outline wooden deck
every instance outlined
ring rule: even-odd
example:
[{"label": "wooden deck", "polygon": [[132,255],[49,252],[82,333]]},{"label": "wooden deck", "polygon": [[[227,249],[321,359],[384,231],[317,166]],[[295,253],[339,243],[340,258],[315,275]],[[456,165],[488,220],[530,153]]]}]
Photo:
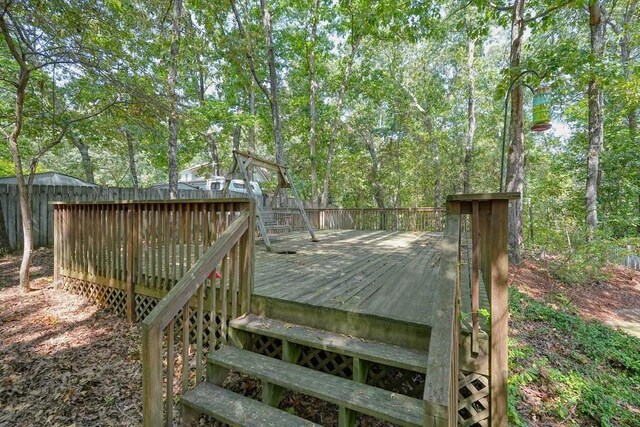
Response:
[{"label": "wooden deck", "polygon": [[[431,232],[402,232],[345,230],[317,231],[319,242],[312,242],[306,233],[293,233],[272,238],[273,252],[268,252],[260,241],[256,250],[255,279],[253,297],[253,311],[263,315],[355,336],[423,349],[427,346],[432,323],[433,300],[439,280],[441,255],[438,247],[444,234]],[[470,271],[468,263],[463,263],[461,270],[462,289],[470,289]],[[462,313],[471,313],[470,292],[463,291],[461,297]],[[483,285],[480,291],[480,304],[484,309],[489,307],[486,292]],[[462,331],[471,331],[470,317],[462,315]]]},{"label": "wooden deck", "polygon": [[303,233],[295,233],[274,239],[274,252],[269,253],[259,244],[256,256],[254,295],[363,314],[371,315],[430,326],[433,288],[437,274],[440,257],[436,249],[441,233],[378,232],[349,230],[318,232],[319,242],[313,242]]}]

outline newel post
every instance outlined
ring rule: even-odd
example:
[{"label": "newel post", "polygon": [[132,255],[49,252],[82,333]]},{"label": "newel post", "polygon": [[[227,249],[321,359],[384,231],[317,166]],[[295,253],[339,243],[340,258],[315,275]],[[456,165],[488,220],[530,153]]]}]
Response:
[{"label": "newel post", "polygon": [[489,240],[491,272],[490,301],[491,323],[490,372],[491,408],[491,424],[495,426],[507,426],[507,398],[508,360],[508,228],[508,206],[509,200],[493,200],[491,207],[491,223]]},{"label": "newel post", "polygon": [[[490,315],[490,339],[488,364],[490,401],[490,415],[489,422],[491,426],[507,426],[508,421],[507,406],[508,389],[507,384],[508,374],[508,210],[510,201],[519,198],[519,193],[495,193],[491,194],[469,194],[449,196],[447,200],[448,204],[455,201],[461,202],[461,212],[471,216],[473,282],[471,298],[473,306],[478,297],[477,285],[480,273],[484,282],[489,303]],[[477,336],[477,327],[474,321],[473,336]],[[477,343],[472,342],[472,351],[477,349]]]}]

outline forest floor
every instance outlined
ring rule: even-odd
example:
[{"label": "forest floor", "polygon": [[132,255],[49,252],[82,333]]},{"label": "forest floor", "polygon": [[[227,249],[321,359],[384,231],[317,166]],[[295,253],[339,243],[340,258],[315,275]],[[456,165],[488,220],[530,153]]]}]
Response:
[{"label": "forest floor", "polygon": [[[88,303],[81,297],[54,288],[52,284],[52,252],[40,248],[35,254],[32,272],[32,292],[25,295],[18,290],[19,255],[0,257],[0,426],[29,425],[105,425],[141,425],[141,400],[140,327]],[[576,399],[575,389],[567,395],[561,386],[563,378],[552,377],[567,372],[603,371],[593,357],[562,353],[559,349],[569,349],[574,344],[567,341],[573,338],[553,323],[559,315],[563,325],[595,325],[622,342],[622,346],[635,345],[640,341],[601,325],[601,321],[634,333],[640,332],[640,273],[612,266],[608,282],[577,287],[565,285],[553,279],[541,264],[527,261],[520,266],[512,267],[510,276],[512,317],[510,351],[511,374],[510,385],[510,421],[526,425],[597,425],[607,421],[582,409],[580,402],[570,405]],[[334,425],[338,419],[335,407],[289,393],[285,398],[292,411],[327,425]],[[613,403],[640,419],[640,406],[634,397],[621,396],[617,390]],[[614,364],[613,369],[631,370],[630,381],[638,380],[640,362],[623,354],[622,367]],[[257,385],[252,379],[238,377],[233,387],[255,394]],[[612,424],[629,425],[624,417],[613,413]],[[556,358],[578,358],[572,365],[557,362]],[[616,342],[602,344],[607,348],[616,348]],[[575,364],[595,365],[588,369]],[[640,396],[640,389],[628,391]],[[367,425],[383,425],[368,420]],[[584,351],[577,340],[578,352]]]}]

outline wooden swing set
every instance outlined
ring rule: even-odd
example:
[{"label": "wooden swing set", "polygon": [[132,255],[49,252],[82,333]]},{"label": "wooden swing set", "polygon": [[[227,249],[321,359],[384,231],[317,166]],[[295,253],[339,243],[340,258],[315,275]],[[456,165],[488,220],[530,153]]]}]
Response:
[{"label": "wooden swing set", "polygon": [[[293,180],[288,170],[287,166],[261,158],[250,153],[233,150],[234,161],[230,172],[230,176],[239,173],[244,182],[247,193],[251,199],[256,200],[255,195],[250,184],[249,168],[256,167],[264,168],[273,171],[277,173],[278,183],[276,194],[282,189],[290,189],[295,203],[295,206],[299,211],[306,227],[311,237],[312,241],[317,242],[318,240],[306,214],[304,207],[299,197],[294,185]],[[272,211],[266,207],[261,206],[261,203],[256,203],[257,226],[263,238],[268,253],[272,251],[272,247],[268,232],[276,229],[281,226],[276,224]],[[225,183],[223,195],[227,195],[230,182],[229,178]]]}]

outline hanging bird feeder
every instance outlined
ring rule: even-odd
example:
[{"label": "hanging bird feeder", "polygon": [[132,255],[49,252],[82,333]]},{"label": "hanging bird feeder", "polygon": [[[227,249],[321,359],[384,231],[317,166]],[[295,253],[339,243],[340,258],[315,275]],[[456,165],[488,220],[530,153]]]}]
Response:
[{"label": "hanging bird feeder", "polygon": [[551,89],[547,85],[542,87],[538,87],[534,92],[533,103],[533,123],[531,127],[531,131],[540,132],[545,131],[551,128],[551,112],[550,101]]}]

